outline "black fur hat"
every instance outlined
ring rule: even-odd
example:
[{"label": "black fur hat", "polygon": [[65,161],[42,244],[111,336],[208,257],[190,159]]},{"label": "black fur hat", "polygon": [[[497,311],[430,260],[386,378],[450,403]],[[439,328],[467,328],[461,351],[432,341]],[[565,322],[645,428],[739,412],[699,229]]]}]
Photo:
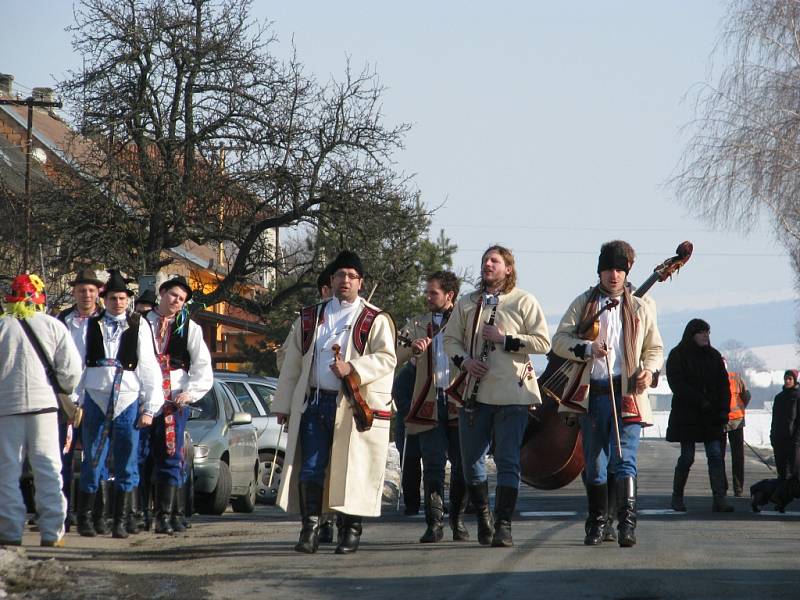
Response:
[{"label": "black fur hat", "polygon": [[341,268],[352,268],[358,272],[359,276],[364,277],[363,265],[358,255],[348,250],[342,250],[330,266],[331,274],[333,274]]}]

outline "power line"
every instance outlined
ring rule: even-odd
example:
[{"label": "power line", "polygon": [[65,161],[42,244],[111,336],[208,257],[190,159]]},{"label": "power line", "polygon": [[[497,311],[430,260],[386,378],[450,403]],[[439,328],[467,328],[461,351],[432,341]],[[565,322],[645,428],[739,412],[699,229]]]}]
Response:
[{"label": "power line", "polygon": [[[596,251],[545,250],[524,250],[514,249],[513,254],[531,254],[554,255],[587,255],[596,256]],[[760,258],[764,257],[775,258],[785,258],[787,254],[749,253],[732,253],[710,252],[702,252],[695,255],[714,257],[747,257]],[[469,252],[482,253],[487,249],[464,248],[458,247],[456,251],[463,252]],[[665,252],[637,252],[637,256],[664,256]]]},{"label": "power line", "polygon": [[689,230],[685,229],[669,228],[623,227],[612,226],[598,227],[586,227],[566,225],[500,225],[494,226],[483,224],[468,225],[466,224],[447,224],[442,226],[445,230],[454,228],[475,229],[494,229],[537,230],[544,230],[589,231],[607,231],[611,229],[622,231],[651,232],[661,232],[691,234],[696,233],[713,233],[716,231],[709,229],[697,229]]}]

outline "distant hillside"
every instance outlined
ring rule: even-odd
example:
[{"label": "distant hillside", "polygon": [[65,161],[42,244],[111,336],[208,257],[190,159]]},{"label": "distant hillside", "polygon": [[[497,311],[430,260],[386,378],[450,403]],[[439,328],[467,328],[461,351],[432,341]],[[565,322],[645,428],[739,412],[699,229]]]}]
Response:
[{"label": "distant hillside", "polygon": [[[793,344],[797,341],[795,324],[797,319],[797,304],[793,299],[775,302],[686,311],[668,312],[659,312],[658,318],[659,328],[667,351],[672,348],[679,342],[687,322],[696,316],[705,320],[711,325],[712,344],[718,346],[728,340],[737,340],[745,347],[754,347]],[[550,315],[547,320],[552,335],[562,315]]]},{"label": "distant hillside", "polygon": [[740,342],[746,347],[770,346],[796,343],[797,339],[795,326],[798,314],[797,303],[791,299],[777,302],[734,306],[693,311],[684,311],[658,314],[659,326],[666,348],[671,348],[679,342],[686,324],[691,319],[697,317],[704,319],[711,325],[712,344],[719,345],[728,340],[734,339]]}]

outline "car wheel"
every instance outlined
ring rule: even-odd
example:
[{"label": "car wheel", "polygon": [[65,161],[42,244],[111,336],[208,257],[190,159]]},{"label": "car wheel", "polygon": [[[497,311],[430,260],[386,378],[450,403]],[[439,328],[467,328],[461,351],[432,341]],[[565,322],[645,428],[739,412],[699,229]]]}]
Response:
[{"label": "car wheel", "polygon": [[197,495],[197,508],[200,513],[207,514],[220,515],[224,513],[231,499],[232,482],[230,470],[227,464],[221,461],[219,464],[219,476],[217,484],[213,492],[207,494]]},{"label": "car wheel", "polygon": [[251,513],[254,511],[257,498],[259,465],[257,464],[254,470],[254,476],[249,484],[247,493],[245,495],[233,498],[231,502],[232,507],[235,512],[246,513]]},{"label": "car wheel", "polygon": [[[259,453],[260,467],[260,474],[258,484],[258,501],[268,504],[275,504],[277,497],[277,491],[280,485],[282,475],[284,455],[279,453],[276,457],[275,451],[267,450]],[[269,485],[270,474],[275,462],[271,485]]]}]

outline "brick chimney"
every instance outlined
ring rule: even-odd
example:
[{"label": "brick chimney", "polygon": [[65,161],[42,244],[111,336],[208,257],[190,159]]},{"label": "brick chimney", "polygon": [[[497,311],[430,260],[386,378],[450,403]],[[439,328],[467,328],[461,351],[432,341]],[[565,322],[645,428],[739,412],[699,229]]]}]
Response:
[{"label": "brick chimney", "polygon": [[12,91],[14,76],[10,74],[0,74],[0,96],[10,98],[12,94]]},{"label": "brick chimney", "polygon": [[32,90],[32,95],[34,100],[50,102],[55,102],[56,98],[55,93],[53,89],[49,87],[34,87]]}]

